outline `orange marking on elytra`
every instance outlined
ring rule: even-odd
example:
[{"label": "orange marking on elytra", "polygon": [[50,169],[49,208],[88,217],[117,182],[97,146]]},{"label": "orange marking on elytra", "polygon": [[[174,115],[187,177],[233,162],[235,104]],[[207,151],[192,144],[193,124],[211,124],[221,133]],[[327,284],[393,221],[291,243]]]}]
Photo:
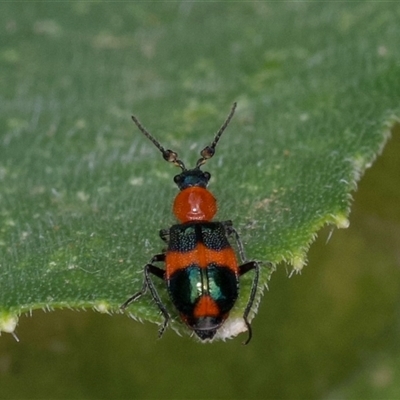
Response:
[{"label": "orange marking on elytra", "polygon": [[202,296],[196,306],[194,310],[194,317],[196,318],[207,317],[214,317],[219,316],[220,312],[220,310],[218,306],[214,300],[209,296]]},{"label": "orange marking on elytra", "polygon": [[201,268],[206,268],[210,263],[214,263],[228,267],[236,273],[238,273],[238,265],[235,253],[232,248],[227,248],[220,250],[212,250],[206,247],[201,243],[197,244],[195,249],[189,252],[180,252],[168,251],[166,254],[166,279],[169,279],[172,274],[177,270],[186,268],[192,264],[196,264]]}]

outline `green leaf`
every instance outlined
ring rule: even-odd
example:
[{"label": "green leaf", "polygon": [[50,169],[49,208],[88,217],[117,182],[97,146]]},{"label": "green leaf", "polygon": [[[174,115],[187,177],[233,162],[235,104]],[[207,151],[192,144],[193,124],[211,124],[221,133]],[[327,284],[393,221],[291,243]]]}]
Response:
[{"label": "green leaf", "polygon": [[[39,4],[5,4],[1,6],[0,95],[1,106],[0,166],[0,330],[13,331],[19,314],[40,308],[94,308],[102,312],[115,312],[123,301],[141,287],[143,265],[163,247],[157,231],[175,223],[170,207],[177,191],[172,180],[178,169],[164,162],[158,151],[139,133],[129,118],[133,112],[164,146],[176,150],[187,165],[194,165],[200,150],[211,141],[234,101],[239,102],[236,115],[222,138],[215,157],[206,164],[213,177],[209,188],[219,200],[218,220],[232,219],[243,240],[248,258],[263,261],[262,286],[266,284],[273,270],[266,264],[287,261],[299,272],[306,262],[306,251],[323,224],[347,228],[351,197],[359,178],[381,151],[400,112],[398,90],[400,84],[398,6],[366,2],[347,4],[289,3],[147,3],[80,3]],[[159,312],[148,294],[130,307],[130,312],[137,318],[160,322]],[[241,295],[231,318],[241,317],[249,294],[252,276],[241,278]]]}]

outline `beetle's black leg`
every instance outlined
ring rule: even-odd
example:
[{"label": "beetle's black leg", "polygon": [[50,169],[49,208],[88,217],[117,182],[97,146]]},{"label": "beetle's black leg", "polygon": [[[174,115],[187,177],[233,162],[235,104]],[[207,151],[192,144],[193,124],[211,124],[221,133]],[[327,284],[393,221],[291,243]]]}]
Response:
[{"label": "beetle's black leg", "polygon": [[[160,297],[159,296],[157,291],[150,276],[150,273],[164,279],[165,271],[155,266],[150,264],[145,267],[145,279],[153,299],[157,305],[163,315],[164,319],[162,324],[159,329],[159,336],[160,338],[163,334],[170,318],[169,314]],[[165,260],[165,255],[164,258]]]},{"label": "beetle's black leg", "polygon": [[239,255],[241,260],[243,264],[239,266],[239,277],[240,277],[249,271],[254,269],[254,277],[252,283],[250,296],[243,315],[243,318],[248,330],[248,338],[243,344],[248,344],[252,337],[252,331],[251,326],[248,320],[248,317],[253,305],[257,291],[258,286],[260,265],[257,261],[247,261],[245,253],[243,244],[239,235],[235,228],[233,226],[232,221],[228,220],[229,221],[223,221],[222,223],[226,231],[227,236],[233,235],[235,240]]},{"label": "beetle's black leg", "polygon": [[235,228],[233,226],[232,221],[228,220],[229,221],[223,221],[222,223],[226,231],[227,236],[229,236],[233,235],[235,240],[240,258],[242,263],[246,263],[247,259],[245,255],[244,247],[239,235]]},{"label": "beetle's black leg", "polygon": [[168,244],[169,242],[169,235],[170,237],[169,229],[163,229],[159,231],[159,235],[162,240]]},{"label": "beetle's black leg", "polygon": [[125,310],[130,304],[146,293],[147,289],[149,289],[152,297],[155,302],[163,315],[164,320],[159,330],[159,337],[162,336],[168,323],[170,317],[168,312],[159,296],[157,291],[151,278],[150,274],[154,275],[162,279],[164,279],[165,270],[151,264],[154,262],[161,262],[165,261],[165,254],[158,254],[152,258],[149,264],[144,267],[144,279],[142,289],[138,292],[132,296],[120,306],[121,310]]},{"label": "beetle's black leg", "polygon": [[250,296],[243,315],[243,318],[248,329],[248,336],[247,340],[243,344],[245,345],[249,343],[252,337],[252,331],[251,326],[248,320],[248,316],[252,308],[255,298],[257,292],[259,277],[259,271],[260,267],[258,262],[254,261],[251,261],[239,266],[239,276],[241,276],[250,270],[254,270],[254,277],[252,283]]}]

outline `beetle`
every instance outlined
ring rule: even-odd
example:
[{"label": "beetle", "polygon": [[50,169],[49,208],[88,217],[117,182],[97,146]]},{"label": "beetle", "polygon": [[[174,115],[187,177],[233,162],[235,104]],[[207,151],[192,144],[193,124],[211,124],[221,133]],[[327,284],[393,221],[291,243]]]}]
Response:
[{"label": "beetle", "polygon": [[[201,167],[215,154],[215,150],[221,136],[233,117],[237,105],[235,101],[227,118],[216,134],[211,144],[203,149],[194,168],[188,170],[175,152],[164,148],[144,127],[134,115],[132,119],[138,128],[159,150],[165,160],[180,168],[181,172],[173,178],[180,191],[173,202],[173,212],[179,223],[160,231],[160,237],[168,246],[163,252],[152,257],[149,263],[144,266],[144,280],[141,290],[126,300],[121,306],[122,311],[149,290],[154,301],[163,315],[163,321],[159,330],[159,338],[163,335],[171,317],[153,282],[152,277],[160,278],[165,282],[169,296],[181,319],[197,336],[202,341],[211,341],[227,319],[239,295],[239,278],[249,271],[254,271],[250,295],[243,314],[244,323],[248,333],[248,337],[244,344],[248,344],[252,336],[251,326],[248,319],[257,291],[260,267],[258,261],[248,261],[245,256],[243,244],[231,221],[213,221],[217,208],[217,201],[207,187],[211,177],[210,172],[202,172]],[[235,252],[230,243],[229,238],[234,239],[242,264],[238,263]],[[165,267],[161,268],[153,264],[163,262]]]}]

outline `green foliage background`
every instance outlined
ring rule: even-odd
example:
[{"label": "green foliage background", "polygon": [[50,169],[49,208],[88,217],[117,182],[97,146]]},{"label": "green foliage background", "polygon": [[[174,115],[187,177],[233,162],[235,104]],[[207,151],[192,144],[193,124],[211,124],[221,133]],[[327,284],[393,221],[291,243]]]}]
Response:
[{"label": "green foliage background", "polygon": [[[318,230],[327,223],[345,227],[355,183],[381,150],[399,112],[399,6],[394,3],[238,3],[234,2],[114,3],[65,2],[0,4],[0,118],[2,129],[0,133],[0,307],[3,325],[15,316],[37,308],[81,307],[112,311],[141,284],[141,266],[162,247],[156,231],[173,223],[170,207],[176,191],[171,178],[177,170],[163,162],[158,152],[136,131],[129,118],[133,111],[164,145],[178,151],[187,164],[192,165],[223,120],[233,100],[239,101],[238,111],[214,158],[206,166],[213,176],[211,189],[220,202],[219,219],[233,219],[245,242],[248,257],[276,263],[286,261],[299,271],[305,263],[305,252]],[[363,364],[378,376],[378,389],[391,387],[396,368],[381,356],[382,372],[369,363],[382,348],[380,337],[390,349],[400,283],[395,258],[399,227],[396,176],[396,155],[392,155],[366,196],[351,236],[336,231],[327,246],[314,247],[304,275],[287,281],[284,268],[272,279],[261,314],[254,322],[257,342],[245,350],[236,342],[202,346],[168,333],[163,341],[155,342],[156,331],[118,316],[106,320],[100,316],[63,313],[50,316],[35,312],[32,322],[24,318],[17,331],[23,343],[5,345],[0,361],[2,386],[7,397],[28,397],[19,379],[29,380],[35,386],[29,397],[127,397],[313,397],[339,390],[335,385]],[[132,314],[153,321],[159,320],[158,312],[149,298],[132,305]],[[241,282],[242,297],[232,315],[240,315],[249,289],[249,277]],[[395,200],[386,207],[378,187]],[[164,391],[180,376],[175,392]],[[267,282],[271,270],[263,268],[263,281]],[[396,214],[380,215],[379,206]],[[61,376],[73,383],[58,385]],[[52,361],[63,368],[49,370]],[[329,227],[322,235],[324,242],[329,235]]]}]

